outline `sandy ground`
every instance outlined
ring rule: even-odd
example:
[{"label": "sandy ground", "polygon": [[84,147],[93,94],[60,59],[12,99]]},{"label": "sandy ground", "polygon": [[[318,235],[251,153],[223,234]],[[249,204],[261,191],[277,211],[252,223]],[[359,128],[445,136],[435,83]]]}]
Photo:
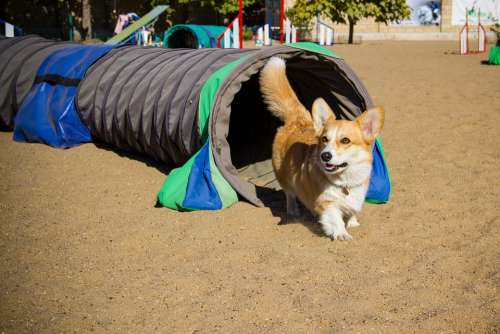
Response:
[{"label": "sandy ground", "polygon": [[244,202],[219,212],[180,213],[155,207],[155,196],[165,177],[162,167],[88,144],[64,152],[37,144],[13,143],[10,133],[0,133],[0,333],[392,333],[500,333],[500,233],[500,67],[479,65],[486,55],[462,56],[447,54],[456,49],[456,43],[432,42],[372,42],[361,45],[334,47],[354,68],[378,103],[384,105],[388,114],[383,139],[393,179],[394,193],[389,205],[366,205],[352,242],[333,242],[321,235],[317,224],[311,221],[283,226],[269,208],[257,208]]}]

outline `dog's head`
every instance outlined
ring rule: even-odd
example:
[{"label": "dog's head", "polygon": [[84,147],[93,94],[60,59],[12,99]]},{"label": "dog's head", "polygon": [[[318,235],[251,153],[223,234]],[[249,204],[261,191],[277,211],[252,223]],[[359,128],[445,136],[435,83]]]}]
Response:
[{"label": "dog's head", "polygon": [[318,160],[325,173],[329,175],[338,175],[347,171],[354,173],[371,170],[372,152],[372,145],[383,126],[384,120],[384,112],[382,108],[376,108],[370,109],[364,112],[353,121],[343,120],[336,120],[333,112],[328,105],[323,99],[319,98],[315,100],[312,109],[312,114],[315,131],[318,138]]}]

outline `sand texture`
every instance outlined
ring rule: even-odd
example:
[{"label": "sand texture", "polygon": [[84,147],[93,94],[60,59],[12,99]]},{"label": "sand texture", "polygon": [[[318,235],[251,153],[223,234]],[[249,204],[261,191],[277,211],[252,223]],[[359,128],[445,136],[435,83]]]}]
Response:
[{"label": "sand texture", "polygon": [[457,50],[456,42],[370,42],[359,45],[334,47],[356,71],[378,104],[385,106],[386,122],[382,136],[393,181],[394,193],[389,205],[366,205],[360,218],[361,226],[351,231],[353,242],[334,242],[322,235],[318,225],[310,219],[287,225],[277,225],[283,212],[284,200],[277,208],[258,208],[243,202],[220,212],[182,213],[155,207],[155,196],[164,181],[166,169],[149,161],[90,144],[67,150],[58,150],[43,145],[14,143],[10,133],[0,133],[0,333],[400,333],[500,333],[500,67],[479,64],[487,55],[458,56],[449,53]]}]

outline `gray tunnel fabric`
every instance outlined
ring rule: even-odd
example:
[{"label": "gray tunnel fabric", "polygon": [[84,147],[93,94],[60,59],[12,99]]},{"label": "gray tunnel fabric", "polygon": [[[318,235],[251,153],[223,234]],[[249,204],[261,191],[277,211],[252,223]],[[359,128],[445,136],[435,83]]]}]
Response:
[{"label": "gray tunnel fabric", "polygon": [[181,165],[191,157],[201,146],[201,138],[198,129],[198,105],[201,88],[208,77],[218,69],[252,51],[233,49],[177,49],[122,47],[112,51],[93,65],[80,85],[77,100],[78,109],[82,119],[89,127],[94,138],[122,149],[144,154],[172,165]]},{"label": "gray tunnel fabric", "polygon": [[[268,112],[261,96],[258,80],[259,72],[269,58],[276,55],[286,59],[288,77],[301,102],[309,109],[316,97],[324,97],[339,118],[352,119],[374,104],[364,86],[347,64],[342,60],[288,46],[259,49],[171,49],[124,46],[112,50],[92,65],[79,85],[76,101],[77,110],[82,121],[89,129],[94,140],[100,141],[123,150],[146,155],[174,167],[183,164],[199,150],[203,143],[198,127],[200,93],[207,79],[219,69],[235,61],[241,60],[222,81],[214,96],[208,127],[214,161],[223,176],[241,197],[256,205],[263,205],[261,194],[264,188],[273,187],[273,173],[270,164],[272,141],[281,122]],[[32,86],[39,66],[49,54],[59,48],[70,47],[77,44],[59,43],[32,36],[0,40],[0,126],[12,128],[15,113]]]},{"label": "gray tunnel fabric", "polygon": [[26,96],[29,92],[34,82],[38,68],[48,55],[60,48],[71,47],[77,44],[71,43],[66,43],[53,41],[36,36],[30,35],[24,37],[0,39],[0,87],[3,87],[0,91],[0,127],[8,129],[12,129],[15,115],[17,110]]}]

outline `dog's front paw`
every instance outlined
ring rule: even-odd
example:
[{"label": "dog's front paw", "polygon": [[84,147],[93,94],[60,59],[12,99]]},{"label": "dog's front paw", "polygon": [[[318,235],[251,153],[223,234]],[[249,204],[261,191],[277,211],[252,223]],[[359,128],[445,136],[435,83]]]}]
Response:
[{"label": "dog's front paw", "polygon": [[334,233],[329,237],[333,240],[337,240],[344,241],[352,240],[354,238],[346,231],[344,232]]},{"label": "dog's front paw", "polygon": [[349,228],[353,228],[361,226],[360,225],[360,224],[355,216],[354,215],[352,216],[351,217],[347,223],[347,227]]},{"label": "dog's front paw", "polygon": [[333,240],[337,240],[344,241],[351,240],[354,238],[344,229],[346,228],[337,228],[334,226],[327,226],[323,225],[323,229],[326,235],[332,239]]},{"label": "dog's front paw", "polygon": [[322,228],[326,235],[330,237],[333,240],[353,240],[352,236],[346,231],[345,224],[343,219],[342,212],[338,208],[334,206],[330,206],[322,213],[320,217],[320,221]]}]

